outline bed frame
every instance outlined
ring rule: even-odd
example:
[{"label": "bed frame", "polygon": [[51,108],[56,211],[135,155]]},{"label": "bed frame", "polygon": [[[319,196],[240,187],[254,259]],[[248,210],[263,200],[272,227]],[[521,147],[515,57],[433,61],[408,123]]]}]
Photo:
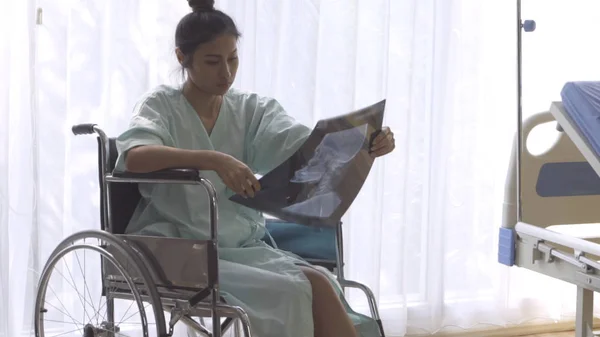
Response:
[{"label": "bed frame", "polygon": [[[561,131],[554,145],[547,151],[539,155],[533,155],[523,146],[520,163],[521,186],[520,201],[517,189],[518,171],[516,150],[512,152],[509,172],[506,183],[505,197],[502,226],[499,237],[498,261],[508,266],[518,266],[577,285],[576,337],[593,337],[593,294],[600,289],[600,226],[590,225],[600,222],[600,177],[581,152],[590,151],[569,122],[557,124],[562,118],[564,122],[565,111],[560,102],[553,102],[549,112],[540,113],[528,118],[523,125],[523,138],[525,142],[534,128],[543,124],[554,122]],[[520,220],[517,210],[521,207]],[[587,148],[582,151],[579,146]],[[578,139],[575,143],[572,138]]]}]

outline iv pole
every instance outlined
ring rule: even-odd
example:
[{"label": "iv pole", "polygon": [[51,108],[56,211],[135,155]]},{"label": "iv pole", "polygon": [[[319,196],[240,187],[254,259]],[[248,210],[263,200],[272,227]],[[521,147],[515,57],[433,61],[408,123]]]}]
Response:
[{"label": "iv pole", "polygon": [[522,131],[522,31],[529,32],[535,31],[536,27],[535,21],[531,20],[522,21],[521,13],[522,13],[522,0],[517,0],[517,123],[517,145],[516,157],[517,175],[516,184],[517,196],[516,200],[517,222],[522,222],[521,187],[521,158],[523,146]]}]

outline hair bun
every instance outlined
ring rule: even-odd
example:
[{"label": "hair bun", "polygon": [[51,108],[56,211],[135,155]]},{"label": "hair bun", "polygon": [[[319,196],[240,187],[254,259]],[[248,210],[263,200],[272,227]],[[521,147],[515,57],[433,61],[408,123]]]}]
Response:
[{"label": "hair bun", "polygon": [[214,0],[188,0],[188,3],[194,12],[201,11],[213,11],[215,2]]}]

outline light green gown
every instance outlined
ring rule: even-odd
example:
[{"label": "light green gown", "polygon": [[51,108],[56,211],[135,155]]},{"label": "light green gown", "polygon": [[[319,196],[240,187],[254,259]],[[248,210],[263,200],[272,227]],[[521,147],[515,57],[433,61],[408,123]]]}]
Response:
[{"label": "light green gown", "polygon": [[[167,86],[160,86],[143,97],[136,107],[129,128],[116,139],[119,152],[116,169],[123,172],[125,155],[129,149],[142,145],[163,145],[185,149],[219,151],[233,156],[246,164],[256,173],[263,175],[281,163],[297,150],[312,131],[288,115],[276,100],[232,89],[225,95],[216,123],[209,136],[195,111],[179,89]],[[220,249],[220,283],[222,295],[229,304],[240,306],[248,313],[254,335],[258,337],[313,337],[313,330],[311,285],[297,265],[307,263],[291,254],[272,248],[260,240],[265,236],[264,218],[259,212],[229,201],[233,192],[226,187],[214,171],[205,171],[201,174],[214,184],[218,194],[219,216],[218,236]],[[127,233],[197,239],[209,239],[208,201],[205,190],[197,186],[166,184],[143,184],[139,187],[142,198],[127,229]],[[344,304],[363,337],[379,336],[377,324],[369,318],[351,311],[344,299]]]}]

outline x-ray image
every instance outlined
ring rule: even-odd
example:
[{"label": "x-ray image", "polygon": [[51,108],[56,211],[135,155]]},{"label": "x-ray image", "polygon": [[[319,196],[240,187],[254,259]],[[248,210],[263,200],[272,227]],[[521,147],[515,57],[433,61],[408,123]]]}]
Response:
[{"label": "x-ray image", "polygon": [[369,152],[371,142],[381,129],[383,120],[386,100],[368,107],[339,117],[319,121],[306,142],[286,161],[260,179],[262,189],[252,198],[245,199],[237,195],[229,198],[233,201],[284,220],[300,224],[318,226],[335,226],[350,206],[358,194],[367,177],[373,162]]},{"label": "x-ray image", "polygon": [[367,123],[354,128],[330,133],[326,135],[318,146],[314,155],[305,166],[296,171],[290,182],[316,185],[306,195],[306,200],[284,208],[283,211],[303,216],[326,218],[332,215],[341,203],[341,199],[335,191],[335,187],[341,182],[351,161],[363,147],[367,132]]}]

